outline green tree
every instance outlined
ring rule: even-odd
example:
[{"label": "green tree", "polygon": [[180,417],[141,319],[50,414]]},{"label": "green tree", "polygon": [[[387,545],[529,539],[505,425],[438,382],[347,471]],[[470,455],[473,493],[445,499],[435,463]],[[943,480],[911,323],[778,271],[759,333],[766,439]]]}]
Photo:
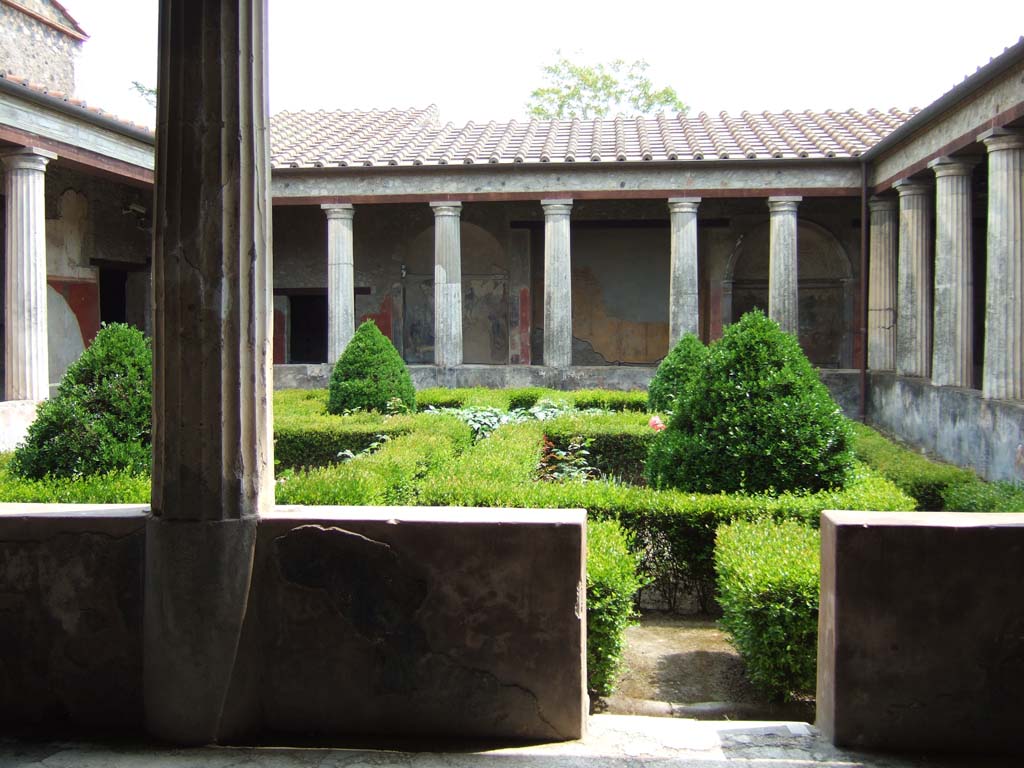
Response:
[{"label": "green tree", "polygon": [[383,335],[372,320],[368,320],[360,325],[335,365],[329,385],[328,412],[338,414],[357,409],[384,412],[400,403],[409,411],[415,411],[415,390],[407,367],[390,340]]},{"label": "green tree", "polygon": [[591,66],[575,63],[557,51],[558,61],[543,68],[545,84],[532,92],[526,106],[531,117],[542,119],[565,119],[569,118],[594,119],[610,114],[642,115],[664,109],[685,114],[688,108],[671,87],[656,88],[647,75],[648,63],[642,59],[629,63],[621,59]]}]

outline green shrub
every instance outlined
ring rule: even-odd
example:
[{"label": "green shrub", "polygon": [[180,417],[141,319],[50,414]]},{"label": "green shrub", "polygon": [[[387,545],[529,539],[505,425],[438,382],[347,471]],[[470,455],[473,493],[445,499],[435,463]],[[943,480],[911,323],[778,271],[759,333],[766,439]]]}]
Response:
[{"label": "green shrub", "polygon": [[151,464],[152,358],[149,342],[139,330],[125,324],[110,324],[103,327],[90,345],[65,373],[55,397],[40,404],[36,419],[30,427],[25,442],[16,449],[11,470],[23,477],[37,479],[47,476],[70,477],[124,470],[132,474],[147,473]]},{"label": "green shrub", "polygon": [[422,411],[432,408],[436,409],[445,408],[461,408],[466,405],[469,389],[449,389],[441,387],[435,387],[416,391],[417,410]]},{"label": "green shrub", "polygon": [[148,504],[152,495],[149,475],[135,474],[122,470],[105,473],[65,477],[48,476],[41,479],[30,479],[14,475],[10,467],[13,454],[0,454],[0,502],[29,503]]},{"label": "green shrub", "polygon": [[973,512],[1024,512],[1024,486],[1006,481],[986,482],[976,478],[969,481],[947,486],[942,491],[943,509],[952,511]]},{"label": "green shrub", "polygon": [[507,390],[508,400],[508,409],[528,409],[536,405],[539,400],[549,395],[551,391],[536,387],[526,387]]},{"label": "green shrub", "polygon": [[707,354],[707,349],[693,333],[686,333],[662,361],[649,385],[648,392],[648,406],[650,411],[655,412],[667,413],[675,411],[688,383],[699,370]]},{"label": "green shrub", "polygon": [[587,661],[588,690],[592,694],[602,696],[611,694],[621,668],[626,628],[635,622],[634,597],[644,583],[637,574],[638,559],[630,550],[626,535],[614,521],[589,521],[587,525]]},{"label": "green shrub", "polygon": [[718,530],[715,557],[719,602],[723,611],[722,623],[744,660],[749,678],[757,687],[775,699],[788,700],[797,695],[814,693],[816,681],[816,660],[820,567],[820,538],[817,531],[794,521],[772,522],[750,522],[738,521]]},{"label": "green shrub", "polygon": [[416,409],[415,392],[408,369],[391,342],[382,334],[373,321],[369,320],[359,326],[343,353],[335,365],[331,376],[327,409],[329,413],[338,414],[357,409],[369,411],[390,412],[397,402],[410,412]]},{"label": "green shrub", "polygon": [[622,391],[595,389],[587,389],[570,392],[570,399],[574,407],[578,409],[598,409],[615,412],[646,412],[648,405],[648,395],[644,390]]},{"label": "green shrub", "polygon": [[852,445],[857,458],[873,467],[916,500],[916,509],[934,511],[946,509],[944,497],[947,490],[959,484],[977,482],[977,477],[972,471],[930,459],[890,440],[871,428],[857,423],[851,423],[854,437]]},{"label": "green shrub", "polygon": [[667,428],[653,441],[647,467],[648,480],[656,487],[709,492],[779,492],[802,489],[813,491],[842,486],[852,462],[849,426],[792,335],[785,333],[760,311],[752,311],[725,330],[723,337],[711,345],[698,374],[687,388]]}]

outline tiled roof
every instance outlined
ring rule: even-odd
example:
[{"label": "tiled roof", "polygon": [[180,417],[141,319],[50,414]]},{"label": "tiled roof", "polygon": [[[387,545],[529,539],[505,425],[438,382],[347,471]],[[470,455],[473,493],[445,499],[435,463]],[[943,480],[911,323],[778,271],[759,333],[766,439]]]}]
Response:
[{"label": "tiled roof", "polygon": [[64,102],[83,111],[121,124],[126,127],[153,135],[154,131],[152,127],[138,124],[98,108],[89,106],[84,100],[74,98],[64,92],[51,89],[44,85],[31,81],[27,78],[0,69],[0,78],[14,84],[19,85],[29,90]]},{"label": "tiled roof", "polygon": [[436,106],[425,109],[356,111],[281,112],[271,118],[271,157],[273,168],[369,167],[468,164],[555,163],[855,158],[912,117],[918,110],[819,112],[750,113],[686,116],[682,115],[598,120],[565,120],[495,123],[441,124]]}]

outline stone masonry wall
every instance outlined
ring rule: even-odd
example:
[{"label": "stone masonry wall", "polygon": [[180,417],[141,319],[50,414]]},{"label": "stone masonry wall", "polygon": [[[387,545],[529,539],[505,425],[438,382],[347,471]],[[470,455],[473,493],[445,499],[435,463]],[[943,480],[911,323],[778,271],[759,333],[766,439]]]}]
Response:
[{"label": "stone masonry wall", "polygon": [[[74,91],[74,59],[81,46],[81,42],[5,4],[0,4],[0,69],[7,73],[22,77],[44,86],[49,90],[71,95]],[[37,11],[44,15],[45,8],[41,7]]]}]

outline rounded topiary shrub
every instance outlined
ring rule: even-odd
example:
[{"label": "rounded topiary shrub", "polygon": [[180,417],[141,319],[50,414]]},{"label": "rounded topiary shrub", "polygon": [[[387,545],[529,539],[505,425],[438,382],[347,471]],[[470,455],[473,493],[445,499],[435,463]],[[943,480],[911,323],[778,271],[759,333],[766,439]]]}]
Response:
[{"label": "rounded topiary shrub", "polygon": [[649,385],[648,392],[648,410],[654,412],[674,412],[687,383],[700,367],[708,351],[698,337],[691,333],[686,333],[677,343],[662,361]]},{"label": "rounded topiary shrub", "polygon": [[122,324],[110,324],[103,327],[77,361],[69,367],[60,384],[57,395],[39,406],[36,419],[29,429],[25,442],[16,449],[11,467],[16,474],[30,478],[79,476],[122,470],[141,473],[149,471],[151,460],[150,440],[152,405],[152,355],[148,339],[136,328]]},{"label": "rounded topiary shrub", "polygon": [[753,311],[725,330],[723,337],[711,345],[697,375],[685,389],[682,402],[665,429],[652,443],[646,468],[648,480],[655,487],[701,492],[777,492],[805,489],[811,491],[842,486],[852,462],[851,431],[845,418],[793,337],[759,311]]},{"label": "rounded topiary shrub", "polygon": [[328,409],[330,413],[341,414],[347,411],[356,410],[387,412],[400,404],[399,409],[415,411],[415,390],[407,367],[390,341],[382,334],[373,321],[368,320],[359,326],[334,367],[329,386]]}]

